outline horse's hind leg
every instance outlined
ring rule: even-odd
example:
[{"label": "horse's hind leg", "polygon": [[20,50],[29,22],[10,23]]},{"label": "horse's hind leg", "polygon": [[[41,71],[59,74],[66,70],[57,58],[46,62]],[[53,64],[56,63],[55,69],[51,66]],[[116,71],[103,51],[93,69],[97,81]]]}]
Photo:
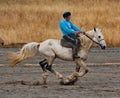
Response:
[{"label": "horse's hind leg", "polygon": [[47,84],[47,80],[48,74],[46,68],[47,64],[48,64],[46,59],[43,60],[39,62],[39,63],[43,71],[42,78],[43,76],[43,83],[46,84]]},{"label": "horse's hind leg", "polygon": [[43,60],[39,62],[40,66],[44,72],[46,69],[45,70],[45,65],[47,65],[48,64],[46,59]]},{"label": "horse's hind leg", "polygon": [[43,78],[43,83],[46,84],[47,83],[47,79],[48,75],[47,70],[54,74],[57,78],[57,79],[61,79],[59,80],[63,81],[63,77],[59,72],[55,71],[52,67],[53,62],[55,59],[55,57],[50,57],[48,58],[43,60],[39,63],[43,71],[44,72],[42,76]]},{"label": "horse's hind leg", "polygon": [[54,74],[57,78],[58,80],[59,78],[62,82],[63,79],[63,76],[58,72],[53,69],[52,66],[53,63],[55,59],[55,57],[49,57],[48,60],[48,65],[46,67],[47,70]]},{"label": "horse's hind leg", "polygon": [[52,65],[48,65],[50,66],[46,66],[46,69],[54,74],[57,78],[58,79],[62,82],[63,81],[63,77],[59,72],[55,71],[52,67]]}]

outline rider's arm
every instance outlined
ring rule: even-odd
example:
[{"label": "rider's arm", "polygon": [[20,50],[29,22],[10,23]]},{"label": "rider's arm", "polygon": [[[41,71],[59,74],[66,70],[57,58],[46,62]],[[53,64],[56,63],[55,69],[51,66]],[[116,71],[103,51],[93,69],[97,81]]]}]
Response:
[{"label": "rider's arm", "polygon": [[71,25],[74,30],[78,32],[78,31],[82,33],[83,31],[79,28],[76,26],[71,22]]}]

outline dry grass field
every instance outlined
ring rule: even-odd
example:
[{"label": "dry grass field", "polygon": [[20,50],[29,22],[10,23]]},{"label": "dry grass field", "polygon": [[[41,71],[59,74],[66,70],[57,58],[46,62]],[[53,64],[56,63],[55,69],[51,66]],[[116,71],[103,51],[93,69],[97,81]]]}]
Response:
[{"label": "dry grass field", "polygon": [[0,0],[0,36],[5,42],[5,44],[18,43],[23,43],[35,41],[38,42],[43,41],[47,39],[52,38],[60,39],[61,37],[61,33],[59,27],[59,23],[62,18],[62,13],[65,11],[71,11],[72,15],[72,21],[83,30],[86,31],[93,29],[93,27],[98,27],[102,29],[104,35],[107,42],[108,46],[120,46],[120,0]]}]

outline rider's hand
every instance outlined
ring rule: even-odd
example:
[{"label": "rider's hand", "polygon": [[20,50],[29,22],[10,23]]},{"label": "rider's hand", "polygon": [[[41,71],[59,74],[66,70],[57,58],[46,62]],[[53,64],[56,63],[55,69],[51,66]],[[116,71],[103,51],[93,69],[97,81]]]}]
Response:
[{"label": "rider's hand", "polygon": [[80,32],[76,32],[76,37],[81,37],[79,36]]},{"label": "rider's hand", "polygon": [[80,34],[79,30],[77,33],[76,31],[76,35]]},{"label": "rider's hand", "polygon": [[81,32],[85,35],[87,33],[83,32]]}]

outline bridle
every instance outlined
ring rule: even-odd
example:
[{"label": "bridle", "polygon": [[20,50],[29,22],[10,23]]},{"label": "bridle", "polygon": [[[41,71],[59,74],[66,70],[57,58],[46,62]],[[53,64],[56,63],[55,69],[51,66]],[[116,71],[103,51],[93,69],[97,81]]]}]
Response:
[{"label": "bridle", "polygon": [[[83,34],[95,43],[100,46],[102,45],[91,38],[91,37],[86,34]],[[101,39],[100,41],[104,40],[105,39]]]}]

